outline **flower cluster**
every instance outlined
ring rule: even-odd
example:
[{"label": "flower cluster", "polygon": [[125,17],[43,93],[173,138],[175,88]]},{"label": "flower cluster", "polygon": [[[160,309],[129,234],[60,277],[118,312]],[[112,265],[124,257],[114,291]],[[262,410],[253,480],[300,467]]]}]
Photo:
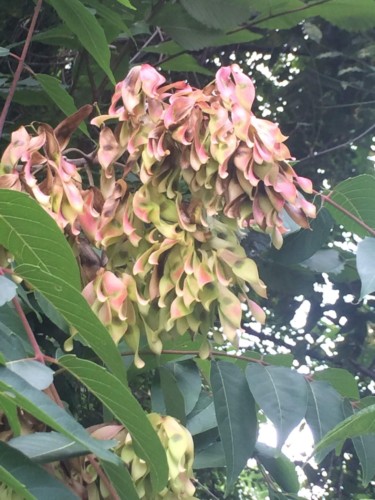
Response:
[{"label": "flower cluster", "polygon": [[[205,337],[215,330],[215,339],[223,337],[236,345],[241,326],[242,304],[247,301],[249,310],[257,320],[264,321],[264,312],[248,295],[266,296],[265,286],[259,277],[256,263],[246,256],[237,236],[239,228],[250,227],[269,233],[276,248],[280,248],[285,230],[281,214],[284,209],[300,227],[308,227],[308,217],[315,217],[315,207],[303,197],[297,188],[309,193],[312,189],[310,180],[298,176],[288,162],[290,155],[278,126],[255,116],[252,110],[255,92],[252,82],[236,65],[220,68],[214,81],[200,91],[183,81],[170,84],[152,66],[142,65],[133,68],[123,82],[117,84],[108,113],[94,118],[91,123],[100,127],[98,150],[77,160],[68,160],[66,150],[71,134],[93,109],[87,105],[53,129],[45,123],[29,133],[24,126],[12,134],[12,140],[0,161],[0,187],[26,191],[32,195],[70,235],[70,241],[79,249],[83,242],[106,256],[105,264],[85,286],[83,294],[117,343],[124,337],[136,355],[136,365],[143,366],[137,352],[143,334],[154,353],[161,353],[163,340],[188,333]],[[91,168],[99,165],[100,185],[83,187],[80,169],[86,160]]]}]

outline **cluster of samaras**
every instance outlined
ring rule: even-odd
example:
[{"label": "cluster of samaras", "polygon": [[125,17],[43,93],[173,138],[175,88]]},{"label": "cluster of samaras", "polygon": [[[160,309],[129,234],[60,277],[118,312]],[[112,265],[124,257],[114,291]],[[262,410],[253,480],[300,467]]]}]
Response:
[{"label": "cluster of samaras", "polygon": [[117,343],[123,336],[137,354],[141,332],[145,334],[152,350],[157,353],[161,351],[163,338],[187,332],[208,335],[219,317],[222,329],[216,331],[216,338],[223,335],[235,345],[241,323],[241,302],[246,301],[255,319],[262,320],[263,310],[247,297],[249,288],[265,297],[265,286],[259,278],[256,264],[246,256],[237,239],[238,228],[254,227],[269,233],[276,247],[280,247],[285,230],[280,214],[283,209],[302,227],[308,227],[307,217],[315,217],[315,207],[298,192],[296,186],[311,193],[311,181],[297,176],[287,161],[291,156],[277,124],[255,117],[251,109],[255,95],[253,84],[237,65],[220,68],[213,82],[201,90],[193,88],[184,81],[169,84],[152,66],[142,65],[132,69],[124,81],[117,84],[108,114],[94,118],[91,122],[101,128],[98,150],[93,162],[100,165],[100,186],[83,189],[77,161],[68,160],[64,153],[72,133],[92,109],[87,105],[55,128],[42,124],[31,134],[23,127],[13,133],[11,142],[1,159],[0,186],[28,192],[46,209],[61,227],[80,240],[84,239],[106,253],[109,262],[85,288],[83,293]]}]

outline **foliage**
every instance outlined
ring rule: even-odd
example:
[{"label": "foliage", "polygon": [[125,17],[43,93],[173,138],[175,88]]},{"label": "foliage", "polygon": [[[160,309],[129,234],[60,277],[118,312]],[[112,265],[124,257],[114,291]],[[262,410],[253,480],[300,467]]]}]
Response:
[{"label": "foliage", "polygon": [[[8,19],[1,20],[0,96],[5,102],[0,121],[4,144],[0,165],[0,235],[1,251],[0,330],[0,491],[11,498],[190,498],[266,498],[297,498],[314,485],[326,487],[327,498],[338,498],[341,485],[350,485],[352,495],[373,494],[373,402],[367,376],[374,379],[373,318],[375,212],[373,175],[368,162],[374,111],[363,107],[371,96],[365,84],[373,78],[371,31],[375,25],[375,0],[360,0],[353,12],[351,0],[281,1],[236,0],[232,2],[194,1],[42,0],[6,5]],[[280,451],[291,432],[306,422],[314,435],[317,470],[306,464],[304,491],[292,462]],[[267,419],[278,431],[274,449],[257,438]],[[292,326],[301,298],[310,305],[304,329]],[[320,289],[326,281],[340,293],[335,304],[322,303]],[[9,71],[15,60],[24,74]],[[288,145],[275,121],[290,135]],[[360,463],[364,487],[357,480]],[[289,148],[300,161],[293,164]],[[27,34],[14,27],[29,26]],[[348,294],[362,302],[347,301]]]}]

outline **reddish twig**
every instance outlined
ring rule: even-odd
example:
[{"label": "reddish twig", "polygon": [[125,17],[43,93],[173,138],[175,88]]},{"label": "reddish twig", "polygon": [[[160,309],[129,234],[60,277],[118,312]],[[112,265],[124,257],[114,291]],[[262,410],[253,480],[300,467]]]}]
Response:
[{"label": "reddish twig", "polygon": [[319,196],[326,202],[330,204],[338,210],[340,211],[348,217],[350,218],[362,227],[370,234],[375,237],[375,230],[366,224],[366,223],[336,202],[330,198],[330,195],[325,195],[314,190],[314,194]]},{"label": "reddish twig", "polygon": [[94,468],[98,475],[101,479],[105,485],[113,500],[120,500],[120,498],[115,489],[102,469],[99,464],[96,460],[93,455],[88,455],[87,457],[91,464]]},{"label": "reddish twig", "polygon": [[15,72],[13,80],[11,85],[2,111],[0,117],[0,138],[1,138],[3,129],[5,122],[16,88],[18,82],[22,72],[27,53],[29,48],[36,23],[42,4],[43,0],[38,0],[33,15],[27,35],[20,59],[19,60],[17,68]]},{"label": "reddish twig", "polygon": [[12,302],[21,320],[28,337],[34,351],[35,359],[36,360],[44,364],[44,356],[37,342],[33,332],[28,321],[19,301],[17,297],[12,298]]}]

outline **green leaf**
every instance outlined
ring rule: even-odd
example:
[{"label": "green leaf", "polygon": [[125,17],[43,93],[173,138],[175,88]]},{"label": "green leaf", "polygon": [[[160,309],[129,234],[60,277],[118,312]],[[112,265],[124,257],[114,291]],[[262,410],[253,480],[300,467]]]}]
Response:
[{"label": "green leaf", "polygon": [[318,251],[308,259],[302,262],[300,265],[309,269],[314,272],[321,273],[328,273],[339,274],[343,271],[345,267],[345,263],[340,256],[340,252],[334,249],[323,249]]},{"label": "green leaf", "polygon": [[361,279],[361,286],[360,301],[367,295],[375,291],[375,238],[367,238],[362,241],[358,244],[356,259],[358,273]]},{"label": "green leaf", "polygon": [[197,61],[192,55],[188,54],[184,54],[172,58],[168,61],[160,65],[161,69],[166,71],[187,72],[193,72],[209,76],[213,75],[212,71],[200,65]]},{"label": "green leaf", "polygon": [[245,377],[241,369],[231,363],[220,361],[213,361],[211,371],[211,383],[216,415],[220,436],[224,450],[227,472],[227,483],[226,492],[230,490],[253,453],[258,433],[257,417],[254,399],[248,388]]},{"label": "green leaf", "polygon": [[192,411],[196,404],[200,395],[202,382],[199,371],[194,361],[188,360],[187,361],[168,363],[165,366],[174,376],[182,394],[185,402],[185,415],[188,415]]},{"label": "green leaf", "polygon": [[78,266],[73,253],[64,236],[53,219],[27,194],[1,188],[0,195],[0,241],[15,257],[18,264],[27,263],[38,267],[45,272],[69,282],[71,287],[80,290],[80,276]]},{"label": "green leaf", "polygon": [[325,448],[329,447],[333,448],[337,446],[338,443],[343,443],[346,439],[366,435],[375,434],[375,404],[357,412],[356,414],[352,415],[334,427],[331,431],[327,433],[321,441],[316,445],[314,454],[321,452]]},{"label": "green leaf", "polygon": [[200,397],[194,409],[189,415],[187,419],[186,426],[189,431],[192,435],[195,435],[217,427],[217,423],[215,409],[213,399],[206,391],[202,390]]},{"label": "green leaf", "polygon": [[[344,418],[342,407],[342,403],[343,399],[340,395],[331,385],[324,381],[313,381],[307,384],[308,388],[308,405],[306,413],[306,421],[312,432],[316,444],[319,441]],[[322,461],[325,456],[334,448],[336,443],[321,449],[320,453],[316,456],[318,462]]]},{"label": "green leaf", "polygon": [[307,10],[298,11],[306,7],[305,4],[299,0],[274,0],[270,1],[258,0],[252,0],[251,4],[254,11],[257,11],[258,15],[251,24],[257,27],[266,28],[270,30],[279,29],[289,29],[295,26],[304,19],[308,17]]},{"label": "green leaf", "polygon": [[[46,74],[34,74],[35,77],[42,87],[45,92],[49,97],[67,117],[73,114],[77,111],[73,98],[69,94],[62,85],[58,79]],[[87,127],[85,123],[81,123],[79,127],[86,136],[90,137]]]},{"label": "green leaf", "polygon": [[120,500],[139,500],[139,496],[135,488],[134,482],[124,462],[120,467],[115,466],[112,464],[104,461],[100,461],[101,464],[108,478],[118,494]]},{"label": "green leaf", "polygon": [[226,459],[225,457],[222,443],[220,441],[212,443],[208,446],[196,452],[194,459],[193,468],[197,470],[200,469],[211,468],[226,467]]},{"label": "green leaf", "polygon": [[14,305],[6,305],[0,308],[0,350],[5,356],[7,361],[9,361],[26,358],[35,354],[28,340],[27,335],[20,319],[13,306]]},{"label": "green leaf", "polygon": [[41,363],[34,360],[30,360],[20,359],[22,360],[11,361],[6,364],[7,368],[13,372],[17,374],[35,388],[39,390],[43,390],[49,387],[53,383],[53,379],[54,373],[52,369],[46,366]]},{"label": "green leaf", "polygon": [[165,404],[166,414],[167,414],[181,421],[181,423],[185,425],[185,403],[183,395],[179,388],[177,383],[176,378],[171,371],[163,367],[159,368],[160,381],[160,385],[162,392]]},{"label": "green leaf", "polygon": [[[50,432],[38,432],[13,438],[7,443],[11,446],[21,452],[34,462],[41,464],[67,459],[77,456],[89,454],[89,449],[73,440],[57,432],[52,431]],[[113,447],[116,442],[112,441],[105,441],[101,440],[100,443],[106,449]]]},{"label": "green leaf", "polygon": [[314,375],[314,380],[324,380],[330,383],[339,394],[344,397],[356,400],[359,400],[360,398],[357,382],[351,373],[346,370],[338,368],[329,368],[322,371],[317,371]]},{"label": "green leaf", "polygon": [[17,285],[12,281],[8,278],[0,275],[0,307],[2,306],[13,299],[17,294]]},{"label": "green leaf", "polygon": [[229,2],[226,0],[181,0],[181,3],[188,13],[199,22],[211,28],[224,30],[233,28],[249,19],[252,9],[247,0],[232,0]]},{"label": "green leaf", "polygon": [[295,371],[285,367],[275,366],[265,366],[255,363],[248,366],[245,370],[247,381],[256,401],[265,414],[272,422],[276,428],[278,436],[278,449],[282,446],[290,432],[294,429],[305,416],[307,405],[307,390],[305,380],[303,376]]},{"label": "green leaf", "polygon": [[158,492],[164,487],[168,478],[168,467],[165,452],[157,435],[146,416],[145,412],[131,393],[124,384],[105,369],[92,362],[67,355],[59,359],[59,364],[86,386],[127,429],[131,433],[137,454],[148,463],[154,487]]},{"label": "green leaf", "polygon": [[71,416],[67,412],[57,405],[46,395],[29,384],[23,379],[5,367],[0,367],[0,393],[11,402],[13,402],[47,425],[84,446],[100,458],[107,460],[116,464],[120,463],[118,457],[104,448],[100,441],[91,438],[85,429]]},{"label": "green leaf", "polygon": [[36,301],[44,315],[61,330],[67,333],[69,332],[69,326],[60,313],[56,309],[40,292],[36,291],[34,294]]},{"label": "green leaf", "polygon": [[18,418],[18,413],[17,406],[11,401],[0,394],[0,407],[5,414],[7,418],[8,423],[12,431],[14,436],[19,436],[22,430],[20,422]]},{"label": "green leaf", "polygon": [[[347,179],[336,186],[331,193],[329,198],[370,227],[375,230],[375,199],[374,195],[375,189],[375,177],[372,175],[365,174],[359,176]],[[337,223],[343,225],[345,229],[362,237],[369,236],[369,232],[347,215],[330,204],[326,202],[326,206],[329,211]]]},{"label": "green leaf", "polygon": [[126,372],[119,352],[109,333],[93,312],[80,292],[73,288],[69,283],[55,275],[47,273],[36,267],[31,265],[24,264],[16,268],[16,272],[44,295],[62,315],[66,321],[77,329],[80,336],[97,355],[120,380],[126,381]]},{"label": "green leaf", "polygon": [[112,83],[115,84],[115,80],[110,67],[110,52],[106,38],[102,27],[92,13],[78,0],[48,0],[57,13],[60,18],[77,37],[83,46],[107,75]]},{"label": "green leaf", "polygon": [[333,226],[333,220],[327,210],[323,208],[319,212],[317,218],[311,221],[311,229],[303,229],[290,235],[285,237],[283,245],[281,249],[277,250],[273,248],[269,251],[269,257],[279,264],[289,265],[301,263],[310,257],[325,244],[329,237]]},{"label": "green leaf", "polygon": [[80,45],[77,39],[73,33],[63,24],[51,28],[33,35],[32,41],[36,41],[48,45],[56,45],[60,47],[64,47],[75,50],[79,49]]},{"label": "green leaf", "polygon": [[222,33],[220,31],[211,29],[197,21],[188,14],[180,4],[167,4],[160,7],[152,18],[150,22],[162,28],[174,41],[185,49],[190,50],[198,50],[211,45]]},{"label": "green leaf", "polygon": [[332,0],[329,2],[323,3],[313,9],[313,13],[322,17],[331,23],[343,29],[350,31],[362,31],[373,28],[375,25],[375,15],[374,0],[356,0],[354,9],[352,0]]},{"label": "green leaf", "polygon": [[[55,500],[70,500],[79,498],[61,482],[50,475],[41,467],[35,464],[20,452],[10,446],[6,443],[0,441],[0,480],[5,482],[25,499],[49,500],[52,498]],[[13,478],[10,480],[9,475]]]},{"label": "green leaf", "polygon": [[117,2],[124,6],[135,10],[135,7],[128,1],[130,0],[117,0]]},{"label": "green leaf", "polygon": [[285,492],[297,494],[300,488],[298,477],[295,466],[287,457],[276,449],[270,447],[262,443],[258,443],[256,446],[256,456],[260,462],[271,475],[276,482]]},{"label": "green leaf", "polygon": [[[365,488],[373,478],[375,474],[375,435],[367,435],[365,436],[360,436],[352,439],[354,447],[360,462],[362,470],[362,481]],[[345,399],[343,407],[345,417],[350,417],[356,413],[350,401],[346,400]]]},{"label": "green leaf", "polygon": [[4,47],[0,47],[0,57],[6,57],[10,54],[10,50],[9,49]]},{"label": "green leaf", "polygon": [[281,366],[291,368],[294,360],[294,356],[289,353],[285,353],[287,354],[271,354],[263,356],[263,361],[272,365]]}]

